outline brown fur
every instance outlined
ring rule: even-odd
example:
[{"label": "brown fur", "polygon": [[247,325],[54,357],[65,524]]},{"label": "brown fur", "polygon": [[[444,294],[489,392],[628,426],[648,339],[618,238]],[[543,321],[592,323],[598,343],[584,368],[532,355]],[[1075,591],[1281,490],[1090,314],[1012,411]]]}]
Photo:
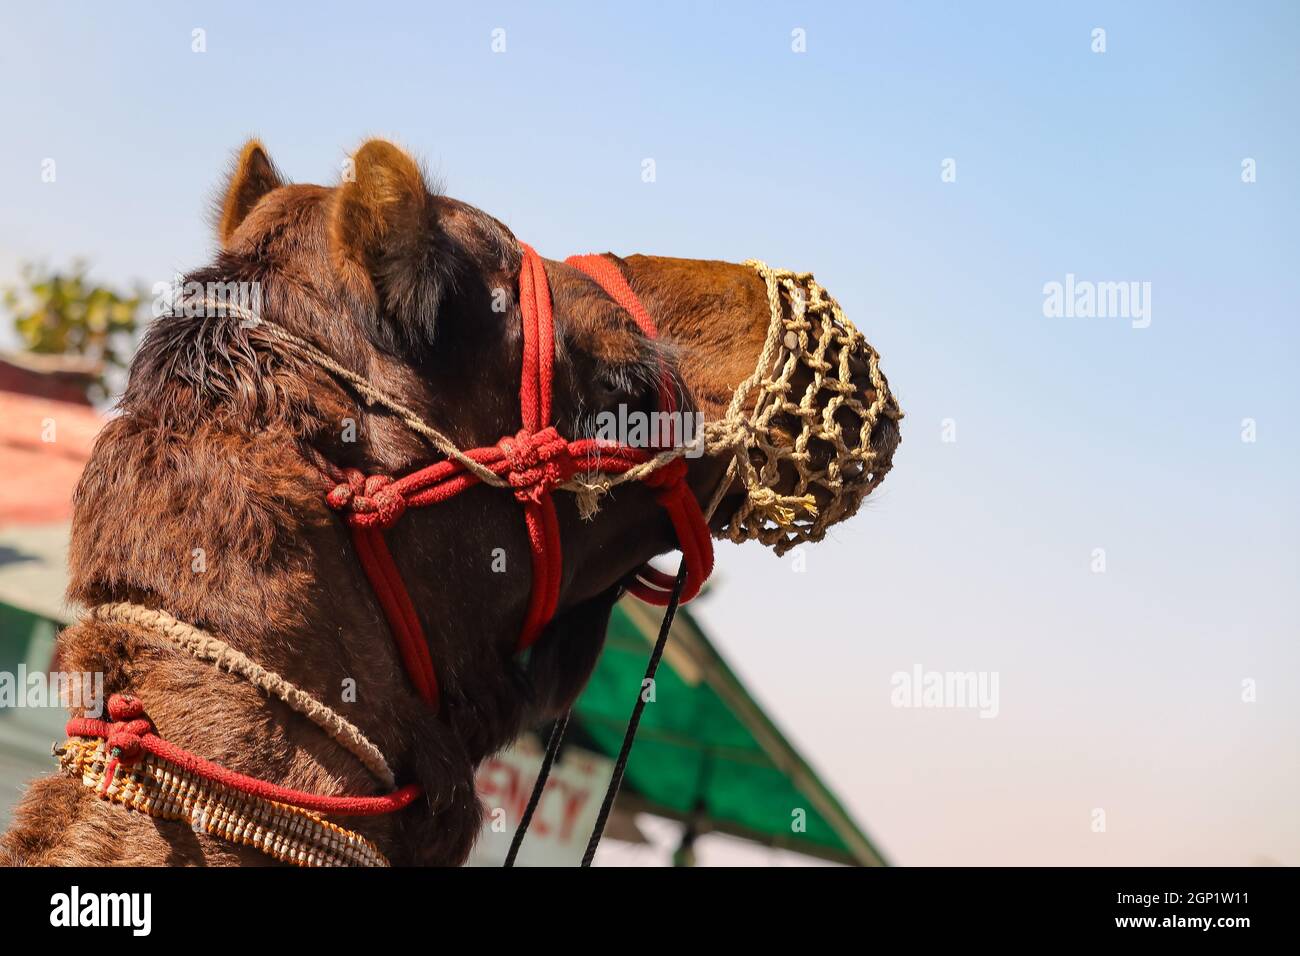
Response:
[{"label": "brown fur", "polygon": [[[77,491],[70,557],[70,597],[86,605],[125,599],[161,607],[220,636],[345,714],[381,747],[403,782],[420,782],[428,798],[394,817],[348,822],[376,841],[396,864],[459,864],[481,826],[473,779],[479,761],[512,741],[528,723],[569,705],[591,673],[621,581],[635,566],[673,546],[670,526],[645,487],[621,488],[592,522],[580,520],[570,495],[559,495],[565,570],[559,614],[524,665],[512,652],[530,589],[529,554],[520,510],[512,496],[481,486],[433,508],[410,511],[387,537],[422,618],[443,690],[442,713],[432,717],[410,687],[343,525],[324,505],[318,459],[396,475],[429,461],[429,449],[393,418],[368,411],[343,387],[282,344],[232,318],[175,316],[156,321],[137,355],[119,415],[104,428]],[[521,346],[515,292],[520,255],[516,238],[490,215],[429,191],[415,163],[392,144],[372,140],[355,154],[355,178],[334,188],[285,184],[257,142],[244,146],[221,206],[218,258],[192,281],[260,281],[265,314],[384,387],[466,447],[486,445],[519,427],[517,399]],[[650,343],[589,279],[565,264],[548,260],[557,324],[555,412],[561,431],[574,437],[594,411],[621,403],[651,409],[660,355],[670,356],[685,399],[716,415],[751,368],[769,320],[762,283],[750,269],[729,264],[636,256],[620,262],[661,327],[666,345]],[[84,622],[62,633],[59,649],[63,668],[104,672],[106,693],[131,691],[167,739],[237,771],[320,793],[372,794],[376,786],[357,761],[312,725],[243,682],[139,632]],[[24,864],[267,864],[271,858],[99,801],[77,781],[53,775],[31,785],[0,845],[0,860]],[[703,458],[691,463],[690,481],[702,497],[717,483],[723,464]],[[490,573],[494,548],[505,548],[509,574]],[[491,309],[500,289],[510,298],[505,313]],[[357,441],[342,440],[348,418],[356,422]],[[356,703],[343,700],[348,680],[356,681]]]}]

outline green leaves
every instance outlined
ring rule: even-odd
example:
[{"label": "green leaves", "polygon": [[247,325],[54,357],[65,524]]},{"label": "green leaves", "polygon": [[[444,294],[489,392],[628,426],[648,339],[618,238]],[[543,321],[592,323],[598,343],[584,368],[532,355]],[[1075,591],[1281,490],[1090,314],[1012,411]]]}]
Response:
[{"label": "green leaves", "polygon": [[110,393],[104,377],[111,368],[125,368],[131,351],[144,295],[139,289],[127,293],[105,286],[95,285],[87,278],[87,264],[78,260],[66,271],[52,271],[44,266],[28,264],[22,268],[22,284],[4,289],[2,302],[13,315],[14,326],[27,349],[35,353],[74,355],[92,360],[99,367],[88,388],[92,398],[105,398]]}]

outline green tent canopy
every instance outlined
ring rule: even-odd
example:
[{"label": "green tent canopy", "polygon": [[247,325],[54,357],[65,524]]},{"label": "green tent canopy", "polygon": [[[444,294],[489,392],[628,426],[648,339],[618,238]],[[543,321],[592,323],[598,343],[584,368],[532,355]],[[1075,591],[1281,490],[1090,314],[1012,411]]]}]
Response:
[{"label": "green tent canopy", "polygon": [[[653,689],[653,702],[645,708],[619,800],[620,807],[693,823],[700,832],[714,831],[838,862],[861,865],[885,865],[885,860],[822,781],[779,731],[713,647],[688,612],[679,610]],[[658,613],[628,599],[615,608],[606,645],[592,678],[573,709],[575,743],[611,758],[616,757],[658,627]]]}]

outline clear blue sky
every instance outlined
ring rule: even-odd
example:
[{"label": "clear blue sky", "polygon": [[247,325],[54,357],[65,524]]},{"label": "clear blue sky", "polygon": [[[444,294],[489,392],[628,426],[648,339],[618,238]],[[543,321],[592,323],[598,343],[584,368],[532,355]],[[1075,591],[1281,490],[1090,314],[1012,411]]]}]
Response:
[{"label": "clear blue sky", "polygon": [[[87,257],[102,280],[156,282],[206,261],[212,248],[206,205],[232,150],[256,133],[292,179],[333,183],[345,154],[369,134],[391,135],[425,159],[452,195],[488,209],[550,257],[594,249],[769,262],[814,270],[880,352],[908,416],[896,468],[865,514],[808,554],[805,575],[759,548],[721,547],[720,584],[698,609],[731,660],[891,855],[901,863],[1250,863],[1263,858],[1300,865],[1298,737],[1300,722],[1297,460],[1300,143],[1297,120],[1300,14],[1295,3],[941,4],[376,4],[315,4],[305,13],[269,4],[48,4],[0,13],[0,102],[7,133],[0,159],[0,282],[23,260]],[[1000,716],[892,708],[890,675],[914,667],[999,673]],[[1151,327],[1135,330],[1126,318],[1045,318],[1042,287],[1069,274],[1085,280],[1151,282]],[[207,53],[191,53],[192,29],[206,29]],[[41,183],[42,159],[56,160],[57,182]],[[1258,441],[1241,442],[1242,419],[1257,421]],[[1092,549],[1105,548],[1107,572],[1091,572]],[[1091,52],[1093,28],[1106,29],[1106,53]],[[793,29],[806,30],[807,53],[791,52]],[[1241,182],[1244,158],[1256,160],[1257,183]],[[1257,701],[1242,702],[1242,680],[1257,680]],[[506,53],[491,52],[493,29],[505,29]],[[1107,832],[1092,832],[1093,809],[1106,810]],[[655,160],[657,181],[641,182],[643,159]],[[957,442],[940,441],[943,420],[955,422]],[[940,181],[946,158],[956,160],[956,182]],[[823,607],[815,628],[800,615]]]}]

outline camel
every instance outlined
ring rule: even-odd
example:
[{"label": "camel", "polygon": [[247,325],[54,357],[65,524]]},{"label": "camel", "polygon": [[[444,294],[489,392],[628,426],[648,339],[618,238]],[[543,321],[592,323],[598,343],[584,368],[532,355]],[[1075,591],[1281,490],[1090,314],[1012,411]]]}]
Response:
[{"label": "camel", "polygon": [[[385,799],[387,771],[406,796],[395,812],[331,817],[393,865],[461,865],[482,825],[474,769],[526,729],[566,711],[595,667],[613,604],[644,581],[646,561],[686,544],[683,526],[789,544],[801,526],[846,518],[891,467],[902,417],[869,345],[816,367],[817,320],[772,339],[774,317],[793,323],[815,307],[756,265],[638,255],[543,260],[491,215],[432,190],[417,161],[393,143],[370,139],[354,153],[350,174],[333,187],[288,183],[258,141],[247,142],[233,165],[215,215],[219,252],[185,284],[256,288],[258,309],[182,308],[153,322],[134,359],[118,415],[105,424],[74,496],[69,599],[94,611],[59,636],[60,668],[102,674],[111,709],[102,751],[30,785],[0,843],[0,862],[12,865],[265,865],[285,858],[192,820],[129,809],[108,796],[125,786],[143,741],[157,740],[231,773],[326,798]],[[733,448],[676,455],[660,443],[634,452],[605,437],[590,438],[597,417],[663,412],[665,404],[707,422],[727,421]],[[775,376],[773,341],[791,372],[760,430],[733,415],[740,386]],[[409,597],[409,618],[393,608],[356,548],[382,548]],[[457,491],[424,508],[398,476],[438,467]],[[824,377],[839,389],[833,407],[794,407],[810,381]],[[543,375],[549,414],[530,424],[527,396],[534,373]],[[186,653],[173,637],[196,633],[220,654]],[[842,442],[798,439],[828,422]],[[693,577],[712,550],[692,537]],[[837,474],[831,490],[805,480],[816,469]],[[766,508],[770,520],[743,527],[736,515]],[[842,321],[821,318],[836,341],[848,341]],[[302,696],[270,693],[270,673]],[[357,749],[321,728],[347,726]],[[607,461],[639,478],[614,484]],[[86,785],[92,762],[108,782]],[[74,708],[72,728],[89,719]]]}]

